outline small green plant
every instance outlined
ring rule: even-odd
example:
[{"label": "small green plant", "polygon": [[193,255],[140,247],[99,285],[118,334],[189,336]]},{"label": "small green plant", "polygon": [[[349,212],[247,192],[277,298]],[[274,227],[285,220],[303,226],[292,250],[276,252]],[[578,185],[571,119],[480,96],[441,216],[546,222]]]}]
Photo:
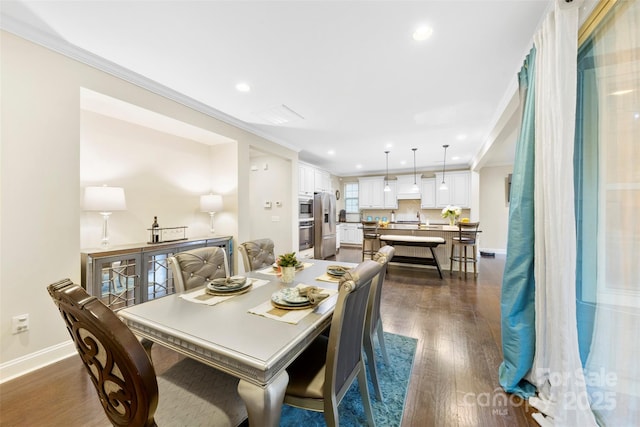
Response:
[{"label": "small green plant", "polygon": [[277,261],[277,265],[278,265],[282,267],[295,267],[298,263],[298,261],[295,255],[295,251],[291,253],[286,253],[278,256]]}]

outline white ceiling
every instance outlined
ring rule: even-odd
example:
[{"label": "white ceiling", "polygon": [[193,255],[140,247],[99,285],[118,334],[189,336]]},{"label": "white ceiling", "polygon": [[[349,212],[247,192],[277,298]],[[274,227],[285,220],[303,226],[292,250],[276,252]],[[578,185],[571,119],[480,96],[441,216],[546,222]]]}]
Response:
[{"label": "white ceiling", "polygon": [[[174,90],[240,121],[242,126],[300,151],[300,158],[341,175],[385,172],[385,150],[389,149],[390,172],[413,169],[412,147],[418,147],[416,162],[419,170],[432,170],[442,167],[443,144],[448,144],[447,165],[471,165],[483,153],[482,146],[491,142],[500,116],[514,91],[516,74],[532,44],[532,37],[549,5],[549,0],[462,1],[260,1],[2,1],[3,17],[76,46]],[[258,113],[284,104],[302,117],[280,126],[267,124]],[[421,23],[433,27],[433,37],[420,43],[412,40],[412,31]],[[501,146],[495,158],[487,157],[485,164],[508,162],[513,150]],[[238,82],[248,82],[252,90],[245,94],[234,89]]]}]

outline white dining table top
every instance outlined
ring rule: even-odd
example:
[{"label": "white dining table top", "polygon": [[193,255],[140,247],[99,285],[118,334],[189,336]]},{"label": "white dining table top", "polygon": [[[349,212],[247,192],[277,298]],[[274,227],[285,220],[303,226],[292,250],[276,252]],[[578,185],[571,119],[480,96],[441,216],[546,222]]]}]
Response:
[{"label": "white dining table top", "polygon": [[212,306],[190,302],[174,294],[120,310],[118,314],[134,333],[258,385],[266,384],[292,361],[329,323],[337,298],[336,294],[320,304],[297,324],[291,324],[250,313],[248,310],[270,299],[272,294],[285,286],[292,287],[300,283],[330,289],[338,289],[338,283],[315,281],[316,277],[321,276],[329,265],[355,266],[357,264],[318,260],[304,260],[312,265],[296,273],[293,284],[283,285],[279,277],[252,272],[245,274],[248,278],[256,278],[270,281],[266,284]]}]

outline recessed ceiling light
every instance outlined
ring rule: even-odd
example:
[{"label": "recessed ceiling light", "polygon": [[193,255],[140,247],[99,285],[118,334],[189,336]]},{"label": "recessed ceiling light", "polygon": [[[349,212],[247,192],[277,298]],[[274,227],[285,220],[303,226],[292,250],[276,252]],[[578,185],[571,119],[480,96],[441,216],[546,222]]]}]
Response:
[{"label": "recessed ceiling light", "polygon": [[632,89],[628,89],[626,90],[621,90],[613,92],[610,94],[613,95],[618,96],[628,94],[634,91]]},{"label": "recessed ceiling light", "polygon": [[362,164],[356,164],[355,168],[356,167],[358,169],[362,169],[363,165],[362,167]]},{"label": "recessed ceiling light", "polygon": [[247,83],[240,83],[236,84],[236,89],[241,92],[249,92],[251,88],[250,87]]},{"label": "recessed ceiling light", "polygon": [[386,148],[392,148],[393,146],[393,142],[389,142],[386,144]]},{"label": "recessed ceiling light", "polygon": [[328,151],[328,154],[331,155],[335,155],[335,150],[332,149]]},{"label": "recessed ceiling light", "polygon": [[400,163],[401,165],[405,165],[407,163],[406,160],[401,160]]},{"label": "recessed ceiling light", "polygon": [[414,32],[412,36],[414,40],[419,41],[423,41],[427,39],[433,34],[433,29],[430,27],[426,26],[422,26],[417,29]]},{"label": "recessed ceiling light", "polygon": [[454,156],[453,155],[452,160],[458,160],[461,158],[458,156]]},{"label": "recessed ceiling light", "polygon": [[467,136],[466,134],[460,134],[458,135],[457,136],[457,140],[464,140],[468,137]]}]

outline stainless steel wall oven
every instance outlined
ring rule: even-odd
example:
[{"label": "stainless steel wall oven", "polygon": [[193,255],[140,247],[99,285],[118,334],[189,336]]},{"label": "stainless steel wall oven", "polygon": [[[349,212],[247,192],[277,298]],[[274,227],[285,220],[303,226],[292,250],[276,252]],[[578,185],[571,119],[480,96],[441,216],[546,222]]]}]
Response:
[{"label": "stainless steel wall oven", "polygon": [[311,248],[314,246],[314,220],[300,220],[299,227],[299,250],[303,250]]}]

